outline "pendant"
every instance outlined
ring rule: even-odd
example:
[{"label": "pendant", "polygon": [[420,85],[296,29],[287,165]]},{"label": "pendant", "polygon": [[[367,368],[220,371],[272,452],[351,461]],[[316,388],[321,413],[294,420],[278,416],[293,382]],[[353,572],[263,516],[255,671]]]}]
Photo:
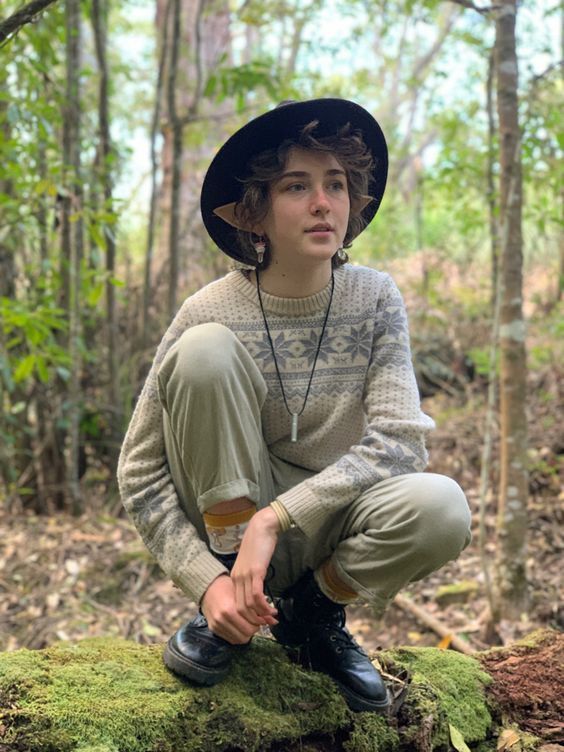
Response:
[{"label": "pendant", "polygon": [[296,443],[298,439],[298,417],[299,417],[297,413],[292,413],[291,428],[291,442]]}]

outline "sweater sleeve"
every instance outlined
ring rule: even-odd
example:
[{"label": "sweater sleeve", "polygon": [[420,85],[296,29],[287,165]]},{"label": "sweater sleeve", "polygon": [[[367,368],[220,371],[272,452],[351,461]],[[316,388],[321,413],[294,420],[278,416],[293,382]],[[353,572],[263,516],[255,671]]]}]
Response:
[{"label": "sweater sleeve", "polygon": [[337,461],[278,497],[294,521],[307,537],[312,535],[329,513],[346,506],[364,492],[382,480],[399,475],[423,471],[427,463],[427,453],[425,447],[424,435],[434,427],[434,422],[421,411],[419,393],[412,364],[406,311],[400,292],[391,278],[387,275],[377,304],[371,357],[367,373],[363,400],[367,423],[365,432],[359,443],[353,446]]},{"label": "sweater sleeve", "polygon": [[193,601],[199,603],[207,588],[216,577],[227,572],[226,568],[212,555],[181,507],[168,465],[165,449],[163,426],[163,409],[158,397],[157,376],[159,367],[169,349],[190,325],[185,302],[162,339],[130,422],[121,450],[118,466],[118,483],[123,504],[144,542],[163,570]]}]

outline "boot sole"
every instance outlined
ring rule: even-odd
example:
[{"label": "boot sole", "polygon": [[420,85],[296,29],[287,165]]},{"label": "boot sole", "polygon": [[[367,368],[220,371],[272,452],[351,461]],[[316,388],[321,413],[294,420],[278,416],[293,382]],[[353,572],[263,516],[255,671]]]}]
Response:
[{"label": "boot sole", "polygon": [[349,688],[334,679],[332,679],[343,695],[350,709],[357,712],[367,711],[372,712],[385,713],[390,705],[389,694],[384,700],[371,700],[354,692]]},{"label": "boot sole", "polygon": [[210,669],[200,664],[197,664],[190,660],[176,649],[171,638],[166,645],[163,655],[163,660],[165,664],[171,671],[200,685],[208,686],[212,686],[220,682],[227,677],[230,669],[230,664],[223,669]]}]

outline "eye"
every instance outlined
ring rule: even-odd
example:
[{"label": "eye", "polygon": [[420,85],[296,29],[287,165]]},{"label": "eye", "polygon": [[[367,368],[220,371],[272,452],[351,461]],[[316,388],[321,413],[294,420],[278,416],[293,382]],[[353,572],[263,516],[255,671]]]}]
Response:
[{"label": "eye", "polygon": [[293,192],[299,192],[306,189],[304,183],[292,183],[286,186],[286,191]]},{"label": "eye", "polygon": [[330,183],[330,189],[337,192],[339,191],[346,190],[346,185],[344,181],[342,180],[335,180]]}]

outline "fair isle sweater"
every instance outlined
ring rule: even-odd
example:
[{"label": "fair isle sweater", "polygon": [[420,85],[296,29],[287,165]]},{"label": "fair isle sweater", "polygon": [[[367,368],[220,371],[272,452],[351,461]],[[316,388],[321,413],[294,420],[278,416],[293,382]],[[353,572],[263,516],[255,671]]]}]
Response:
[{"label": "fair isle sweater", "polygon": [[[329,513],[342,509],[378,482],[391,477],[424,470],[427,460],[424,437],[434,422],[422,412],[411,360],[406,312],[399,290],[389,275],[372,269],[347,264],[334,271],[334,295],[306,406],[299,420],[299,442],[290,442],[291,419],[285,406],[259,304],[256,287],[242,271],[233,271],[186,299],[161,341],[126,434],[118,466],[118,480],[124,506],[162,570],[197,604],[214,578],[226,571],[210,552],[181,508],[167,463],[164,443],[162,409],[157,390],[157,372],[166,354],[186,329],[207,322],[220,323],[231,329],[252,356],[265,380],[268,390],[261,417],[264,437],[271,452],[282,459],[313,471],[314,475],[277,497],[306,537],[310,537]],[[308,298],[280,298],[263,292],[262,296],[287,400],[292,410],[301,410],[330,296],[331,285]]]}]

